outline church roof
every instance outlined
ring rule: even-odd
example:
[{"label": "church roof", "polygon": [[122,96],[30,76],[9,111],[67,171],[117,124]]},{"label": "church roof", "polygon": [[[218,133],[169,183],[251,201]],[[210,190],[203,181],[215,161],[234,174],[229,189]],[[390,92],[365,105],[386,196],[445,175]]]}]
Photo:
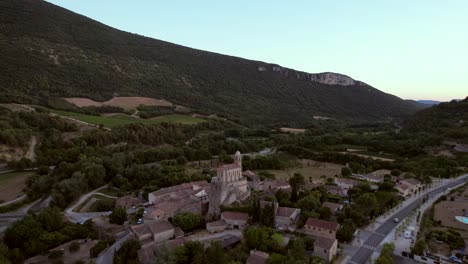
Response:
[{"label": "church roof", "polygon": [[241,167],[236,163],[231,163],[233,164],[228,164],[219,166],[218,169],[218,170],[222,170],[226,171],[236,169],[240,169]]}]

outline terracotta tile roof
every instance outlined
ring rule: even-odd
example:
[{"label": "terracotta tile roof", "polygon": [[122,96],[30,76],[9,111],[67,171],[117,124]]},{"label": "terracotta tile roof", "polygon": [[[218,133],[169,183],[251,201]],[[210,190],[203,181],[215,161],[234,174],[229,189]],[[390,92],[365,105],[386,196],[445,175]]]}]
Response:
[{"label": "terracotta tile roof", "polygon": [[165,188],[163,188],[159,190],[152,193],[153,195],[158,196],[184,190],[190,189],[195,190],[205,186],[207,186],[210,184],[206,181],[196,181],[198,182],[183,183],[178,185],[172,186]]},{"label": "terracotta tile roof", "polygon": [[149,215],[151,217],[159,217],[164,215],[165,213],[164,211],[158,208],[156,208],[156,209],[152,211]]},{"label": "terracotta tile roof", "polygon": [[249,215],[247,213],[239,212],[226,211],[221,213],[223,219],[230,220],[237,220],[246,221],[249,219]]},{"label": "terracotta tile roof", "polygon": [[157,234],[168,231],[175,228],[168,222],[166,221],[146,221],[148,222],[143,225],[147,225],[153,234]]},{"label": "terracotta tile roof", "polygon": [[330,239],[322,237],[316,237],[314,243],[314,247],[318,247],[320,248],[330,250],[334,243],[335,243],[336,239]]},{"label": "terracotta tile roof", "polygon": [[142,225],[135,225],[131,226],[131,230],[139,237],[145,235],[152,235],[151,229],[145,224],[140,224]]},{"label": "terracotta tile roof", "polygon": [[295,211],[300,210],[301,209],[296,208],[282,207],[278,207],[276,214],[277,216],[284,217],[291,217]]},{"label": "terracotta tile roof", "polygon": [[154,262],[156,259],[155,253],[152,247],[145,247],[138,250],[138,258],[140,262],[140,263],[145,264],[154,263]]},{"label": "terracotta tile roof", "polygon": [[130,207],[135,205],[136,206],[142,204],[143,202],[142,200],[138,198],[131,195],[126,195],[128,196],[123,196],[116,199],[116,208],[117,206],[122,207]]},{"label": "terracotta tile roof", "polygon": [[401,183],[397,186],[397,188],[402,190],[405,191],[410,188],[408,185]]},{"label": "terracotta tile roof", "polygon": [[356,181],[352,179],[346,178],[337,178],[334,180],[338,183],[342,183],[350,185],[352,185],[356,184]]},{"label": "terracotta tile roof", "polygon": [[218,170],[223,170],[225,171],[237,169],[241,169],[241,167],[236,163],[231,163],[233,164],[228,164],[222,165],[218,167]]},{"label": "terracotta tile roof", "polygon": [[416,185],[421,184],[420,181],[419,181],[415,179],[411,178],[412,179],[406,179],[401,182],[403,182],[408,184],[411,185],[415,186]]},{"label": "terracotta tile roof", "polygon": [[252,177],[257,176],[257,174],[249,170],[247,170],[245,171],[241,174],[247,177]]},{"label": "terracotta tile roof", "polygon": [[316,227],[333,231],[337,231],[339,227],[339,224],[335,222],[327,221],[319,219],[313,218],[308,218],[305,224],[306,225]]}]

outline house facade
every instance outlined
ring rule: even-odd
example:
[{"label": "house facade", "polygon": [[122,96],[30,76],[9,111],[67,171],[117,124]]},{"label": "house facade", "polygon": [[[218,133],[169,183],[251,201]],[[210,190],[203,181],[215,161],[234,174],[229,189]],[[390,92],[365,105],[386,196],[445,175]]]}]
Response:
[{"label": "house facade", "polygon": [[248,213],[238,212],[224,211],[226,212],[221,213],[221,220],[223,220],[226,224],[226,228],[229,229],[238,229],[242,230],[246,228],[249,217]]},{"label": "house facade", "polygon": [[313,255],[316,256],[323,258],[327,263],[330,263],[336,255],[337,253],[338,247],[338,243],[337,239],[331,239],[320,237],[318,237],[314,242],[314,248]]},{"label": "house facade", "polygon": [[319,219],[313,218],[308,218],[304,226],[305,232],[310,235],[318,237],[322,237],[330,239],[335,239],[336,237],[336,232],[337,232],[339,228],[339,224],[335,222],[327,221]]},{"label": "house facade", "polygon": [[144,224],[131,226],[131,230],[135,237],[140,241],[142,245],[153,243],[158,243],[169,240],[174,237],[175,231],[174,227],[170,223],[166,221],[154,221],[148,220]]},{"label": "house facade", "polygon": [[276,211],[275,222],[275,226],[278,228],[286,228],[290,226],[296,222],[299,217],[301,210],[302,209],[296,208],[282,207],[278,207]]}]

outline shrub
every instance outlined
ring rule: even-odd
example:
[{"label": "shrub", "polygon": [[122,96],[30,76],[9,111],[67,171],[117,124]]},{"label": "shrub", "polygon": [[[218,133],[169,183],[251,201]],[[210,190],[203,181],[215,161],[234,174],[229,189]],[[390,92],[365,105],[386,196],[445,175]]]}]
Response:
[{"label": "shrub", "polygon": [[51,251],[48,257],[48,258],[53,259],[57,259],[62,257],[64,253],[62,252],[64,251],[58,250],[54,250],[52,251]]},{"label": "shrub", "polygon": [[75,252],[79,250],[80,248],[80,244],[76,241],[72,242],[69,246],[69,251],[71,252]]},{"label": "shrub", "polygon": [[102,241],[98,241],[98,242],[95,246],[90,249],[90,254],[91,258],[95,258],[96,257],[110,245],[110,242],[106,240],[100,240]]}]

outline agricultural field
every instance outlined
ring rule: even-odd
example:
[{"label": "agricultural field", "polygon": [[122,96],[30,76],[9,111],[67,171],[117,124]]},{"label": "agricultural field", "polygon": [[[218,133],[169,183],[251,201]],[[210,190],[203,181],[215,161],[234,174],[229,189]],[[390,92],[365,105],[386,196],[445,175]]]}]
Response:
[{"label": "agricultural field", "polygon": [[125,125],[134,123],[155,124],[164,122],[175,123],[187,124],[189,125],[194,124],[205,121],[203,119],[184,115],[176,115],[178,114],[157,117],[149,119],[142,119],[123,114],[118,114],[111,116],[95,116],[72,112],[56,110],[49,110],[53,113],[57,115],[68,117],[84,122],[94,125],[98,126],[102,124],[104,127],[111,128],[122,125]]},{"label": "agricultural field", "polygon": [[12,172],[4,173],[0,174],[0,201],[6,202],[14,199],[21,195],[22,191],[25,186],[26,179],[31,175],[35,173],[31,171],[24,171],[22,172]]},{"label": "agricultural field", "polygon": [[167,106],[172,106],[172,103],[168,102],[169,101],[145,97],[115,97],[110,100],[105,102],[99,102],[86,98],[65,98],[63,99],[79,107],[94,106],[106,106],[104,105],[112,106],[116,106],[121,107],[126,110],[132,110],[136,109],[140,105],[144,105]]},{"label": "agricultural field", "polygon": [[326,179],[331,177],[340,176],[343,165],[335,164],[331,163],[319,162],[311,160],[307,160],[303,159],[305,160],[300,160],[300,166],[294,168],[283,170],[265,170],[268,172],[274,174],[276,179],[282,179],[287,180],[295,174],[293,173],[301,173],[307,181],[321,182],[324,183]]}]

